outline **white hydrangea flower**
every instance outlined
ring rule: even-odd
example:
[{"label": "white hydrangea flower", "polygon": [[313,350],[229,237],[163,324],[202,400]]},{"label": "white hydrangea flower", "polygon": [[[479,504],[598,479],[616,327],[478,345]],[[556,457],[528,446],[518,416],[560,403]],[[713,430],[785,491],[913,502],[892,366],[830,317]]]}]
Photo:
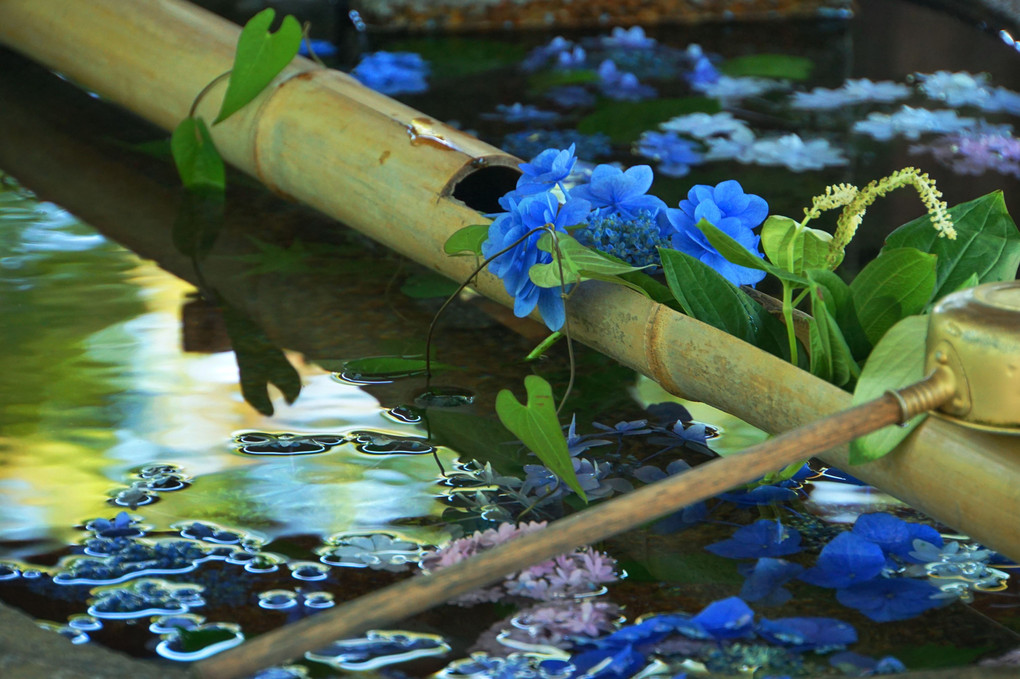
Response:
[{"label": "white hydrangea flower", "polygon": [[845,106],[871,102],[890,102],[909,97],[912,91],[908,86],[890,81],[874,82],[868,79],[849,79],[838,89],[816,88],[810,92],[797,92],[792,95],[791,104],[795,109],[831,110]]},{"label": "white hydrangea flower", "polygon": [[770,79],[751,77],[733,77],[723,75],[714,83],[700,83],[693,85],[694,89],[709,97],[728,102],[761,95],[774,90],[783,89],[788,86],[786,82]]},{"label": "white hydrangea flower", "polygon": [[743,151],[738,158],[739,162],[769,166],[783,166],[795,172],[820,169],[827,167],[845,165],[849,162],[840,148],[832,146],[827,140],[821,138],[804,140],[798,134],[790,134],[774,139],[764,139],[756,141]]},{"label": "white hydrangea flower", "polygon": [[856,132],[869,135],[878,140],[887,141],[898,134],[915,141],[924,133],[941,133],[946,134],[972,129],[980,123],[977,119],[969,117],[961,117],[953,110],[933,110],[904,106],[893,114],[872,113],[864,120],[856,122],[852,128]]},{"label": "white hydrangea flower", "polygon": [[920,89],[929,98],[944,102],[949,106],[956,107],[971,105],[980,107],[991,99],[992,94],[987,85],[987,75],[981,74],[976,76],[966,72],[958,72],[938,71],[932,74],[914,74],[920,83]]},{"label": "white hydrangea flower", "polygon": [[753,134],[747,124],[741,120],[734,118],[730,112],[722,112],[713,114],[703,113],[695,113],[678,116],[660,124],[660,128],[667,131],[673,131],[699,139],[720,136],[729,136],[748,133]]}]

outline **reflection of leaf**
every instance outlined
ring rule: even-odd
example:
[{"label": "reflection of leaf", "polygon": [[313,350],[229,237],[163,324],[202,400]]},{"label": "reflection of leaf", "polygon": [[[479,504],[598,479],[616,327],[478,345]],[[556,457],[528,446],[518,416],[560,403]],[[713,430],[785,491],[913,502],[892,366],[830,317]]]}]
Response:
[{"label": "reflection of leaf", "polygon": [[177,627],[176,637],[180,646],[180,650],[186,653],[194,653],[213,645],[237,638],[237,633],[229,628],[217,627],[198,628],[189,630],[182,627]]},{"label": "reflection of leaf", "polygon": [[[923,316],[910,316],[901,320],[888,331],[876,345],[862,371],[854,392],[853,403],[856,406],[879,397],[888,390],[901,388],[921,380],[924,376],[926,330],[928,319]],[[905,426],[888,426],[850,442],[850,464],[857,464],[880,458],[889,452],[905,438],[927,415],[922,413],[909,420]]]},{"label": "reflection of leaf", "polygon": [[791,55],[775,54],[756,54],[736,58],[725,61],[720,67],[720,71],[726,75],[734,77],[755,77],[780,78],[794,80],[805,80],[809,76],[814,64],[810,59]]},{"label": "reflection of leaf", "polygon": [[456,292],[459,287],[458,283],[440,274],[432,272],[410,274],[400,287],[400,291],[407,296],[416,299],[445,298]]},{"label": "reflection of leaf", "polygon": [[935,293],[932,298],[936,300],[960,288],[970,276],[977,274],[980,283],[1014,280],[1020,263],[1020,233],[1007,211],[1001,190],[948,209],[958,235],[956,239],[940,238],[926,215],[901,226],[888,236],[884,249],[911,247],[937,256]]},{"label": "reflection of leaf", "polygon": [[300,46],[302,31],[300,24],[293,16],[285,16],[276,33],[267,32],[275,16],[275,10],[267,8],[250,19],[244,27],[239,37],[236,54],[227,89],[221,107],[214,124],[221,122],[245,106],[261,92],[295,57]]},{"label": "reflection of leaf", "polygon": [[529,375],[524,379],[528,399],[523,406],[508,389],[501,390],[496,399],[496,411],[502,423],[512,432],[554,473],[583,499],[588,500],[577,478],[564,435],[558,420],[551,388],[548,382],[536,375]]},{"label": "reflection of leaf", "polygon": [[505,475],[518,476],[522,474],[523,464],[519,459],[518,451],[520,446],[516,444],[516,437],[494,418],[485,418],[475,414],[446,409],[430,409],[425,416],[431,443],[453,449],[464,459],[474,459],[491,464],[496,471]]},{"label": "reflection of leaf", "polygon": [[[357,378],[380,377],[401,377],[424,373],[426,367],[426,363],[423,357],[388,356],[381,356],[377,357],[368,357],[350,360],[343,363],[343,371],[353,377]],[[454,366],[438,362],[433,360],[429,365],[433,372],[458,369]]]},{"label": "reflection of leaf", "polygon": [[202,257],[210,251],[222,228],[224,219],[224,192],[207,187],[200,187],[183,192],[181,204],[171,232],[173,245],[180,253],[188,257]]},{"label": "reflection of leaf", "polygon": [[577,126],[578,131],[585,134],[601,132],[609,135],[614,143],[630,143],[636,141],[643,131],[657,127],[661,123],[679,115],[698,112],[715,113],[721,110],[719,102],[713,99],[698,97],[659,99],[644,101],[608,101],[601,103],[595,111],[582,119]]},{"label": "reflection of leaf", "polygon": [[253,407],[264,415],[272,415],[274,410],[267,386],[271,384],[279,388],[288,404],[294,403],[302,388],[300,376],[280,349],[273,345],[261,329],[240,312],[228,306],[223,307],[223,316],[226,330],[233,346],[240,375],[240,385],[243,397]]},{"label": "reflection of leaf", "polygon": [[188,190],[202,188],[223,191],[225,187],[225,169],[222,159],[217,151],[205,122],[201,118],[187,117],[173,131],[171,139],[171,149],[175,164],[184,185]]},{"label": "reflection of leaf", "polygon": [[966,666],[971,664],[977,659],[993,649],[992,645],[964,648],[953,645],[942,645],[931,643],[927,643],[921,646],[901,648],[896,649],[895,656],[911,670],[931,669]]}]

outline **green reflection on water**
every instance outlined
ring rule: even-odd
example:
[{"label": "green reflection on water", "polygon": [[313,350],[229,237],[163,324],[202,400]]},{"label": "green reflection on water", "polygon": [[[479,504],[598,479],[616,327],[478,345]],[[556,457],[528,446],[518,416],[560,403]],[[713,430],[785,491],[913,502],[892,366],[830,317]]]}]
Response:
[{"label": "green reflection on water", "polygon": [[[107,504],[111,493],[129,486],[139,468],[152,463],[173,463],[194,481],[188,489],[160,494],[160,501],[133,510],[157,530],[184,521],[201,519],[255,532],[267,539],[296,534],[327,536],[338,532],[384,530],[393,521],[439,516],[443,508],[431,495],[438,470],[432,456],[366,456],[347,444],[327,453],[299,458],[259,458],[236,454],[230,438],[239,430],[343,433],[355,429],[379,429],[401,435],[421,435],[415,427],[395,425],[382,417],[376,400],[355,387],[336,384],[324,371],[304,365],[300,356],[293,356],[305,386],[301,401],[289,409],[277,397],[277,418],[260,417],[240,396],[233,353],[185,354],[180,349],[179,308],[191,287],[106,239],[56,206],[39,201],[7,179],[0,190],[0,340],[5,350],[0,358],[0,556],[26,558],[83,537],[73,526],[95,517],[111,517],[123,508]],[[439,455],[448,468],[455,456],[442,448]],[[418,529],[415,537],[432,538],[434,529]]]}]

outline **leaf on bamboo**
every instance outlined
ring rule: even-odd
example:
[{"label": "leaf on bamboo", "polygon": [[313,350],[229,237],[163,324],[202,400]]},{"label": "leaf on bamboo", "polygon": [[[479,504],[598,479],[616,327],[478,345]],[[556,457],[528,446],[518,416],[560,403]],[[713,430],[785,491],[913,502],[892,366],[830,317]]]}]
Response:
[{"label": "leaf on bamboo", "polygon": [[223,161],[216,149],[207,126],[202,118],[188,117],[181,122],[172,133],[171,142],[171,149],[175,164],[184,186],[190,190],[212,189],[218,192],[225,191],[225,169]]},{"label": "leaf on bamboo", "polygon": [[[924,316],[914,315],[900,320],[886,333],[875,347],[862,371],[853,395],[853,405],[859,405],[879,397],[890,389],[899,389],[921,380],[924,376],[925,346],[928,319]],[[849,459],[851,464],[858,464],[880,458],[890,452],[915,428],[924,420],[927,414],[921,413],[910,420],[903,426],[888,426],[851,442]]]},{"label": "leaf on bamboo", "polygon": [[489,224],[476,224],[464,227],[453,233],[446,241],[444,245],[444,252],[449,255],[460,255],[465,254],[482,255],[482,245],[488,238]]},{"label": "leaf on bamboo", "polygon": [[302,37],[302,30],[298,21],[292,16],[285,16],[278,30],[274,34],[267,31],[275,18],[275,10],[267,8],[254,16],[244,27],[239,38],[235,58],[228,85],[220,110],[213,124],[218,124],[251,102],[297,55]]},{"label": "leaf on bamboo", "polygon": [[544,464],[587,503],[587,498],[577,478],[564,436],[558,420],[551,387],[548,382],[536,375],[530,375],[525,378],[527,397],[526,404],[521,404],[508,389],[501,390],[496,397],[496,412],[504,426],[520,439],[522,443],[535,453]]},{"label": "leaf on bamboo", "polygon": [[[766,220],[761,229],[761,240],[762,248],[771,263],[797,275],[803,275],[807,270],[829,268],[826,261],[832,237],[831,233],[802,226],[791,218],[773,215]],[[832,268],[842,259],[841,255]]]},{"label": "leaf on bamboo", "polygon": [[[638,271],[645,267],[636,267],[621,261],[610,258],[581,244],[573,238],[564,234],[557,234],[557,245],[554,251],[550,234],[543,234],[538,243],[539,248],[548,252],[553,252],[554,259],[550,263],[533,265],[529,271],[530,280],[540,287],[551,288],[583,281],[587,279],[609,280],[620,274]],[[621,283],[630,287],[637,287],[625,282]],[[563,274],[561,279],[560,272],[561,266]]]}]

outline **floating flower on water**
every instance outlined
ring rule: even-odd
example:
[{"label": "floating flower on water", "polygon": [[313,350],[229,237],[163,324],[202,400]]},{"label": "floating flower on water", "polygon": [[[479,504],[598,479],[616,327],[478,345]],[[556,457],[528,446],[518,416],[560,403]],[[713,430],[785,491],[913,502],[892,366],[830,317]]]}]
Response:
[{"label": "floating flower on water", "polygon": [[909,578],[896,577],[892,578],[879,577],[868,581],[839,588],[836,593],[837,600],[844,605],[855,609],[874,621],[885,622],[908,619],[914,617],[927,610],[944,605],[948,600],[938,597],[939,590],[929,583]]},{"label": "floating flower on water", "polygon": [[261,608],[275,610],[282,610],[292,608],[298,606],[298,596],[295,592],[288,590],[270,590],[258,594],[258,604]]},{"label": "floating flower on water", "polygon": [[975,76],[967,72],[958,72],[938,71],[931,74],[916,73],[914,77],[920,82],[919,88],[928,98],[943,102],[950,107],[974,106],[981,107],[990,100],[992,95],[987,82],[987,75],[983,74]]},{"label": "floating flower on water", "polygon": [[302,40],[297,54],[308,57],[312,53],[321,58],[328,58],[334,56],[338,53],[338,49],[333,43],[328,40],[320,39]]},{"label": "floating flower on water", "polygon": [[875,102],[888,103],[909,97],[911,93],[910,87],[889,81],[874,82],[866,78],[862,79],[847,79],[841,87],[836,89],[816,88],[810,92],[796,92],[791,97],[792,108],[819,110],[830,110],[858,104]]},{"label": "floating flower on water", "polygon": [[599,84],[603,94],[610,98],[620,100],[638,100],[650,98],[656,96],[656,90],[650,86],[641,84],[635,75],[631,73],[620,71],[612,60],[607,59],[602,62],[598,68]]},{"label": "floating flower on water", "polygon": [[569,49],[564,50],[556,54],[554,63],[555,67],[566,70],[579,69],[585,66],[587,59],[586,51],[581,46],[575,46]]},{"label": "floating flower on water", "polygon": [[[822,169],[826,167],[847,165],[848,161],[840,148],[832,146],[828,140],[819,138],[805,140],[795,133],[772,139],[759,139],[743,146],[734,158],[742,163],[770,166],[783,166],[795,172]],[[720,151],[718,145],[714,152]]]},{"label": "floating flower on water", "polygon": [[407,436],[398,436],[375,431],[356,431],[350,434],[357,450],[363,453],[376,455],[399,454],[432,454],[436,448],[430,444],[427,439]]},{"label": "floating flower on water", "polygon": [[694,113],[678,116],[660,124],[660,128],[667,131],[673,131],[699,139],[705,139],[711,137],[732,137],[737,134],[750,133],[753,139],[753,134],[747,124],[736,118],[729,112],[721,112],[716,114],[700,113]]},{"label": "floating flower on water", "polygon": [[429,70],[428,63],[417,53],[380,52],[365,54],[358,65],[351,71],[351,75],[365,85],[383,94],[390,95],[423,92],[429,88],[426,80]]},{"label": "floating flower on water", "polygon": [[752,524],[738,528],[730,539],[711,544],[706,547],[708,551],[727,558],[748,558],[775,557],[793,554],[800,551],[800,534],[794,529],[785,527],[779,520],[762,519]]},{"label": "floating flower on water", "polygon": [[845,651],[834,655],[829,658],[830,664],[848,676],[856,676],[861,677],[866,676],[903,673],[908,670],[896,657],[888,656],[877,660],[851,651]]},{"label": "floating flower on water", "polygon": [[[551,229],[565,233],[567,227],[585,222],[591,206],[588,201],[571,197],[562,205],[548,192],[522,198],[519,203],[509,199],[509,211],[501,214],[490,225],[487,239],[482,246],[482,254],[487,258],[495,257],[489,264],[490,271],[503,280],[505,289],[514,299],[514,314],[518,317],[526,317],[537,307],[550,330],[558,330],[564,324],[565,312],[560,288],[540,288],[528,277],[532,265],[553,262],[551,253],[538,249],[538,242],[542,235],[539,231],[526,236],[531,231],[547,226]],[[496,255],[506,248],[512,248],[502,254]]]},{"label": "floating flower on water", "polygon": [[625,171],[608,164],[597,165],[593,171],[589,183],[575,187],[570,193],[570,197],[582,199],[589,202],[592,208],[598,210],[597,214],[601,216],[615,214],[627,219],[635,219],[642,211],[654,216],[666,208],[665,203],[661,199],[647,194],[655,177],[650,167],[646,165],[633,166]]},{"label": "floating flower on water", "polygon": [[307,435],[288,433],[245,432],[234,435],[234,440],[238,447],[238,452],[253,455],[299,455],[321,453],[345,442],[345,437],[341,435],[329,434],[313,434]]},{"label": "floating flower on water", "polygon": [[548,44],[533,49],[525,58],[521,65],[524,70],[531,71],[537,70],[547,64],[550,60],[557,61],[560,53],[568,52],[574,48],[574,43],[560,36],[556,36]]},{"label": "floating flower on water", "polygon": [[62,570],[54,576],[53,582],[63,585],[90,584],[115,584],[146,575],[181,573],[192,571],[202,562],[212,558],[206,551],[192,542],[184,540],[163,540],[153,543],[137,541],[122,537],[110,539],[98,538],[87,542],[86,553],[91,556],[71,557],[62,563]]},{"label": "floating flower on water", "polygon": [[740,597],[731,597],[718,601],[712,602],[690,620],[699,625],[714,639],[729,639],[751,636],[753,627],[754,613]]},{"label": "floating flower on water", "polygon": [[871,112],[865,120],[857,121],[853,126],[853,131],[870,136],[881,141],[886,141],[898,135],[914,140],[927,133],[955,133],[974,129],[980,123],[976,118],[961,117],[953,110],[941,110],[935,111],[907,106],[903,106],[897,111],[891,114]]},{"label": "floating flower on water", "polygon": [[498,120],[508,123],[522,123],[543,124],[555,122],[561,116],[554,112],[541,110],[532,105],[524,105],[520,103],[509,105],[497,104],[495,113],[485,113],[481,114],[482,119]]},{"label": "floating flower on water", "polygon": [[198,592],[200,589],[190,585],[172,585],[164,581],[155,579],[142,579],[122,587],[95,590],[96,595],[87,611],[93,617],[105,619],[127,619],[158,615],[166,615],[187,613],[191,608],[204,605],[204,601]]},{"label": "floating flower on water", "polygon": [[178,628],[189,630],[198,628],[206,619],[202,616],[195,614],[188,613],[188,614],[161,616],[154,618],[149,627],[150,631],[156,634],[172,634]]},{"label": "floating flower on water", "polygon": [[647,36],[644,30],[641,26],[633,26],[628,29],[618,26],[613,28],[609,36],[604,36],[600,38],[600,43],[603,47],[612,48],[639,49],[649,49],[654,48],[657,44],[656,40]]},{"label": "floating flower on water", "polygon": [[549,645],[562,648],[572,646],[574,642],[571,637],[583,637],[594,638],[614,630],[621,613],[620,607],[609,602],[586,600],[569,600],[543,603],[522,610],[513,617],[510,630],[506,633],[506,637],[533,645]]},{"label": "floating flower on water", "polygon": [[856,631],[852,625],[837,619],[821,617],[790,617],[771,620],[763,619],[756,625],[756,630],[759,635],[770,642],[786,646],[796,652],[813,651],[817,653],[824,653],[844,649],[858,639]]},{"label": "floating flower on water", "polygon": [[589,91],[585,87],[578,85],[566,85],[552,88],[543,93],[545,97],[556,105],[565,108],[581,108],[593,105],[596,101],[596,96]]},{"label": "floating flower on water", "polygon": [[843,588],[871,580],[881,573],[886,564],[886,556],[878,545],[851,532],[846,532],[839,535],[823,548],[817,560],[817,565],[801,574],[800,579],[818,586],[832,588]]},{"label": "floating flower on water", "polygon": [[[455,603],[466,605],[487,601],[496,601],[508,595],[544,600],[574,597],[593,593],[606,583],[616,581],[615,561],[603,553],[589,549],[561,555],[506,577],[501,585],[473,592],[456,599]],[[425,554],[421,562],[421,567],[427,571],[440,570],[490,548],[543,528],[546,522],[534,522],[517,525],[504,523],[497,528],[479,532],[453,541],[445,546]]]},{"label": "floating flower on water", "polygon": [[138,520],[132,517],[126,512],[120,512],[111,520],[101,518],[95,519],[87,523],[85,528],[91,531],[100,537],[104,538],[127,537],[139,537],[144,533],[136,524]]},{"label": "floating flower on water", "polygon": [[768,205],[764,199],[753,194],[746,194],[737,180],[727,180],[714,187],[706,185],[696,185],[688,192],[688,198],[679,203],[679,209],[667,209],[664,213],[665,219],[672,231],[672,247],[709,265],[735,285],[752,285],[763,279],[766,272],[735,265],[726,260],[708,241],[707,237],[695,226],[701,219],[705,219],[759,257],[764,257],[758,250],[759,236],[751,231],[763,222],[768,213]]},{"label": "floating flower on water", "polygon": [[778,606],[792,598],[792,594],[782,586],[804,571],[804,566],[781,559],[769,557],[763,557],[758,559],[752,568],[741,570],[746,579],[740,591],[739,596],[746,601],[755,602],[768,606]]},{"label": "floating flower on water", "polygon": [[382,533],[369,535],[332,537],[328,542],[327,549],[320,558],[323,563],[334,566],[341,566],[398,572],[408,569],[420,559],[421,549],[419,545],[409,541],[398,539],[393,535]]},{"label": "floating flower on water", "polygon": [[325,564],[312,562],[292,562],[288,564],[293,578],[304,581],[319,581],[327,579],[330,571],[329,567]]},{"label": "floating flower on water", "polygon": [[584,158],[593,159],[608,155],[612,149],[610,137],[602,133],[585,134],[572,130],[527,130],[506,135],[500,144],[505,151],[522,158],[530,158],[549,148],[563,149],[575,144],[577,154]]},{"label": "floating flower on water", "polygon": [[908,561],[914,561],[910,554],[915,540],[921,540],[940,548],[944,542],[935,528],[922,524],[910,523],[884,512],[861,514],[854,523],[852,532],[878,545],[884,552]]},{"label": "floating flower on water", "polygon": [[704,160],[694,143],[679,136],[677,132],[669,131],[662,133],[648,131],[643,133],[634,146],[634,153],[649,158],[658,162],[658,171],[668,176],[675,177],[682,177],[689,173],[691,165],[695,165],[700,163]]},{"label": "floating flower on water", "polygon": [[989,170],[1020,178],[1020,139],[1008,133],[1001,134],[957,134],[943,137],[926,145],[917,145],[909,147],[911,153],[931,152],[935,159],[960,174],[979,175]]},{"label": "floating flower on water", "polygon": [[787,88],[787,84],[781,81],[754,77],[733,77],[721,75],[714,81],[704,79],[691,81],[692,88],[706,96],[720,100],[726,105],[742,99],[759,96],[775,90]]},{"label": "floating flower on water", "polygon": [[696,44],[691,44],[686,48],[685,55],[692,65],[686,76],[687,80],[690,85],[696,89],[702,87],[709,86],[719,81],[722,76],[713,64],[709,57],[705,55],[701,47]]}]

